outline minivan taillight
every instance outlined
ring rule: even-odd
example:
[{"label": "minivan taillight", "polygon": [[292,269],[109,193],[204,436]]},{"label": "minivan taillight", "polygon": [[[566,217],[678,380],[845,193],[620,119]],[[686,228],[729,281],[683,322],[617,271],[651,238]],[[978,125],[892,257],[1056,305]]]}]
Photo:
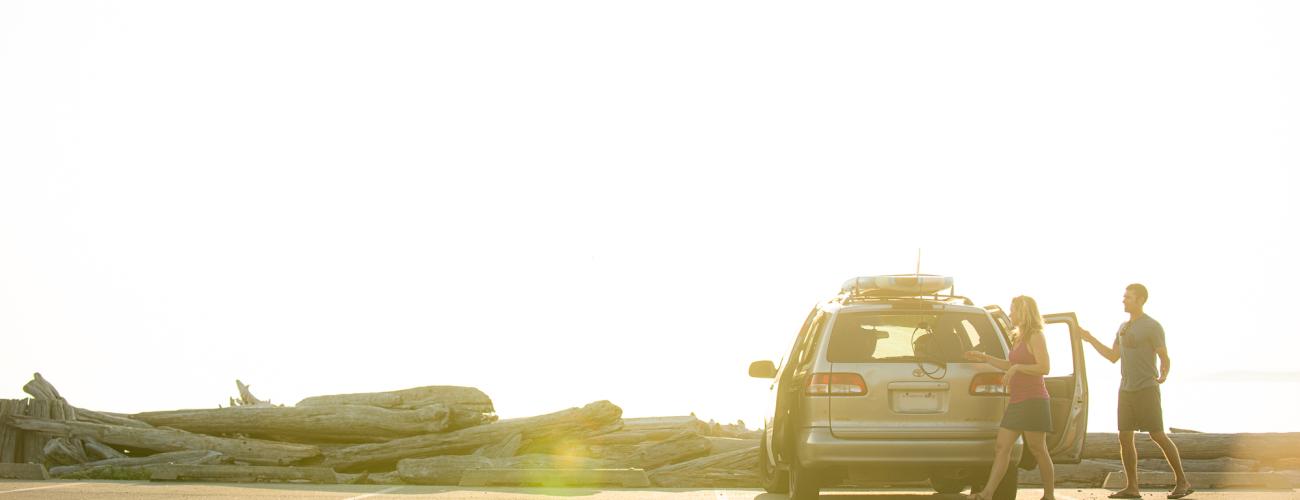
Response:
[{"label": "minivan taillight", "polygon": [[814,373],[810,378],[805,392],[809,396],[861,396],[867,394],[867,388],[862,377],[855,373]]},{"label": "minivan taillight", "polygon": [[1007,386],[1002,384],[1003,373],[991,372],[976,374],[972,379],[970,387],[970,394],[978,396],[1005,396],[1009,394]]}]

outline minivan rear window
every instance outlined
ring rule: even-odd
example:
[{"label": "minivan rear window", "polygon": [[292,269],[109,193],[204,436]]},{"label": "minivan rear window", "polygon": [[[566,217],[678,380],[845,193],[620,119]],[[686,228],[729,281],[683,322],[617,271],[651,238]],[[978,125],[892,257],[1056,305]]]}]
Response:
[{"label": "minivan rear window", "polygon": [[975,350],[1005,359],[1005,351],[988,316],[980,313],[872,311],[856,313],[840,313],[835,319],[828,348],[828,361],[841,363],[934,361],[947,363],[966,362],[962,355],[964,351]]}]

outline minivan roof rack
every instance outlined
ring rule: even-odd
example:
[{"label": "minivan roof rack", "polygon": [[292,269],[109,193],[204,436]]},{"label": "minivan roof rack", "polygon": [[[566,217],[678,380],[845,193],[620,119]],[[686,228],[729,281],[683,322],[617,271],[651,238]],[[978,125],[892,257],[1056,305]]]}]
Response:
[{"label": "minivan roof rack", "polygon": [[954,294],[953,278],[948,276],[917,274],[910,275],[883,275],[854,277],[844,282],[837,300],[843,304],[868,302],[920,300],[938,302],[949,302],[958,300],[967,305],[974,305],[970,299]]},{"label": "minivan roof rack", "polygon": [[882,295],[860,294],[842,293],[832,300],[845,305],[857,303],[884,302],[927,301],[945,303],[959,301],[963,304],[973,306],[974,304],[972,300],[964,296],[948,294],[912,295]]}]

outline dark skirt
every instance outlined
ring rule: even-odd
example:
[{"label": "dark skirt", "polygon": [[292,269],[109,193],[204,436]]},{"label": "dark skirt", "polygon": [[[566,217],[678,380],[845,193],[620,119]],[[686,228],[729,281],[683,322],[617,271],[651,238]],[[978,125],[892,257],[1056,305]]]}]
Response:
[{"label": "dark skirt", "polygon": [[1048,399],[1035,398],[1008,405],[1001,422],[1000,427],[1010,430],[1053,433],[1053,426],[1051,417],[1050,404]]}]

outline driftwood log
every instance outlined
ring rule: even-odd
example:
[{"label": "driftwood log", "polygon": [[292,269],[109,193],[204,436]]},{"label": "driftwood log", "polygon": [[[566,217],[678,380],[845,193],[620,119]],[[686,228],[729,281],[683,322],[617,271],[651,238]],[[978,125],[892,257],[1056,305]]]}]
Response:
[{"label": "driftwood log", "polygon": [[94,439],[100,442],[135,449],[144,449],[158,451],[213,450],[238,460],[260,465],[285,465],[320,455],[320,449],[310,445],[283,443],[251,439],[240,439],[206,436],[173,429],[150,429],[79,422],[68,422],[30,417],[10,416],[9,420],[12,426],[25,430],[56,436]]},{"label": "driftwood log", "polygon": [[[1213,459],[1185,459],[1181,461],[1185,472],[1254,472],[1259,470],[1259,462],[1254,460],[1237,459],[1229,457],[1222,457]],[[1161,458],[1157,459],[1140,459],[1137,464],[1138,471],[1173,472],[1166,459]],[[1096,459],[1091,461],[1110,465],[1122,471],[1122,460]]]},{"label": "driftwood log", "polygon": [[18,442],[20,430],[7,425],[7,417],[12,414],[24,415],[26,400],[16,400],[0,399],[0,463],[18,463]]},{"label": "driftwood log", "polygon": [[523,444],[522,433],[516,432],[501,442],[484,446],[476,450],[473,455],[489,458],[506,458],[516,456]]},{"label": "driftwood log", "polygon": [[438,404],[454,409],[461,409],[486,414],[490,414],[495,412],[491,399],[478,388],[455,386],[425,386],[396,391],[373,393],[360,393],[309,397],[297,403],[295,407],[318,406],[328,406],[344,404],[370,406],[393,409],[413,409]]},{"label": "driftwood log", "polygon": [[80,443],[68,438],[62,437],[56,437],[48,439],[43,449],[43,453],[47,463],[52,463],[60,465],[71,465],[84,463],[90,461]]},{"label": "driftwood log", "polygon": [[82,408],[76,408],[76,420],[86,422],[110,425],[145,428],[153,428],[150,424],[133,419],[126,416],[105,412],[99,412]]},{"label": "driftwood log", "polygon": [[717,455],[712,455],[681,463],[662,467],[649,472],[649,478],[656,487],[753,487],[759,484],[756,468],[758,457],[758,448],[756,447],[740,449]]},{"label": "driftwood log", "polygon": [[[0,463],[0,479],[34,480],[39,481],[48,480],[50,476],[43,464],[23,463]],[[6,494],[15,490],[9,490],[5,492]]]},{"label": "driftwood log", "polygon": [[87,457],[92,460],[99,460],[119,458],[125,458],[128,456],[116,449],[92,439],[83,439],[82,442]]},{"label": "driftwood log", "polygon": [[218,452],[207,450],[188,450],[182,451],[161,453],[144,457],[135,457],[108,459],[78,465],[62,466],[51,468],[49,472],[52,476],[74,479],[111,479],[129,477],[148,479],[148,474],[143,472],[137,474],[123,473],[125,471],[142,470],[145,465],[168,464],[182,464],[195,465],[220,463],[227,459]]},{"label": "driftwood log", "polygon": [[[1055,484],[1059,487],[1099,487],[1109,473],[1122,470],[1122,466],[1104,461],[1088,460],[1083,460],[1077,464],[1054,464]],[[1019,472],[1018,480],[1020,485],[1041,486],[1042,482],[1039,468],[1027,471],[1023,470]]]},{"label": "driftwood log", "polygon": [[231,406],[272,406],[269,400],[264,401],[257,398],[251,393],[250,386],[243,383],[236,378],[236,384],[239,395],[239,399],[231,398]]},{"label": "driftwood log", "polygon": [[709,425],[693,416],[674,416],[666,417],[632,418],[623,419],[623,427],[619,431],[592,437],[586,440],[588,444],[599,445],[637,444],[649,441],[657,441],[664,440],[684,432],[690,432],[702,436],[710,436],[710,429]]},{"label": "driftwood log", "polygon": [[[45,460],[44,446],[49,437],[41,433],[35,432],[23,432],[20,443],[22,462],[43,464]],[[59,404],[57,400],[37,399],[32,399],[27,402],[27,416],[48,420],[51,416],[51,404]],[[11,416],[10,419],[25,418],[17,416]],[[23,428],[20,426],[14,425],[14,427]]]},{"label": "driftwood log", "polygon": [[431,434],[397,439],[389,442],[358,445],[327,451],[321,465],[335,468],[338,472],[385,471],[394,469],[400,460],[445,455],[469,454],[484,446],[501,442],[518,432],[524,440],[555,442],[569,440],[580,442],[585,437],[617,430],[621,424],[621,409],[608,401],[599,401],[580,408],[573,408],[545,415],[501,421],[440,434]]},{"label": "driftwood log", "polygon": [[740,449],[755,447],[759,444],[757,439],[747,439],[724,437],[709,437],[705,438],[710,442],[710,455],[720,454]]},{"label": "driftwood log", "polygon": [[646,442],[637,444],[593,445],[588,447],[588,453],[590,457],[608,461],[617,467],[628,468],[637,468],[649,470],[710,455],[711,443],[707,438],[692,432],[684,431],[663,440]]},{"label": "driftwood log", "polygon": [[170,427],[192,432],[213,435],[226,435],[237,434],[280,441],[315,443],[328,442],[353,443],[383,442],[398,438],[446,431],[451,426],[450,413],[446,405],[434,404],[414,409],[390,409],[372,406],[348,405],[330,405],[299,407],[239,406],[224,408],[148,412],[136,414],[131,418],[159,427]]},{"label": "driftwood log", "polygon": [[[1232,434],[1188,433],[1167,434],[1178,448],[1182,459],[1211,459],[1223,457],[1264,461],[1292,457],[1300,457],[1300,433],[1254,433]],[[1113,433],[1088,433],[1082,455],[1082,459],[1120,459],[1118,435]],[[1163,453],[1153,440],[1139,434],[1136,441],[1139,458],[1164,458]]]},{"label": "driftwood log", "polygon": [[587,469],[606,468],[612,465],[607,461],[580,457],[548,455],[526,455],[504,458],[492,458],[474,455],[446,455],[426,458],[401,460],[398,464],[397,472],[402,482],[410,484],[443,485],[459,485],[465,471],[484,469],[520,469],[583,468]]},{"label": "driftwood log", "polygon": [[336,482],[335,472],[329,468],[317,467],[291,467],[224,465],[199,465],[157,464],[144,466],[145,470],[149,471],[151,480],[213,481],[242,483],[259,482],[306,481],[314,483],[332,484]]},{"label": "driftwood log", "polygon": [[57,389],[50,383],[39,373],[33,373],[33,379],[23,386],[23,391],[32,396],[32,398],[40,400],[63,401],[64,399],[59,393]]}]

